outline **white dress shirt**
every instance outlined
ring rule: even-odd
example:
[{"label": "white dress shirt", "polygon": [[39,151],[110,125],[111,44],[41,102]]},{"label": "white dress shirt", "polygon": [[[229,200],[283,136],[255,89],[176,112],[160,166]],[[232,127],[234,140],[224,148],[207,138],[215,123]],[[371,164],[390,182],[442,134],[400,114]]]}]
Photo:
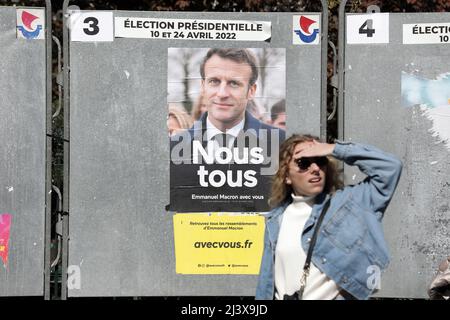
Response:
[{"label": "white dress shirt", "polygon": [[212,140],[214,143],[214,151],[215,151],[220,147],[218,141],[214,139],[215,136],[220,134],[224,134],[224,133],[233,137],[232,139],[228,139],[228,143],[227,147],[232,148],[234,141],[238,136],[240,131],[244,129],[245,118],[240,121],[237,125],[231,128],[226,130],[226,132],[223,132],[214,126],[214,124],[207,117],[206,121],[206,125],[207,129],[206,136],[208,142]]}]

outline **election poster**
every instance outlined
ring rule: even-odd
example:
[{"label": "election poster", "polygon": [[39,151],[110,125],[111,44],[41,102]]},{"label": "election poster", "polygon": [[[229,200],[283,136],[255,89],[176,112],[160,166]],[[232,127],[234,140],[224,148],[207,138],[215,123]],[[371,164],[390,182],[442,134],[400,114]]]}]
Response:
[{"label": "election poster", "polygon": [[176,265],[176,273],[181,274],[258,274],[262,257],[264,240],[264,216],[253,214],[248,215],[223,213],[203,214],[196,214],[175,214],[173,218]]},{"label": "election poster", "polygon": [[180,212],[209,212],[213,211],[252,212],[268,211],[271,179],[278,167],[278,154],[279,146],[285,138],[285,114],[286,56],[285,49],[273,48],[224,48],[168,48],[168,102],[168,118],[167,123],[170,139],[170,210]]}]

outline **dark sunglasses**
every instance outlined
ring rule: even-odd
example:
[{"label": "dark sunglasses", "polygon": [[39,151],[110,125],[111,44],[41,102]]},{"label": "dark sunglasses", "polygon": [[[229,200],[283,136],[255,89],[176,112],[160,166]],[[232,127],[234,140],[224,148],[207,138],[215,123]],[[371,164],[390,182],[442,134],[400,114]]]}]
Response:
[{"label": "dark sunglasses", "polygon": [[324,157],[304,157],[297,160],[296,161],[300,171],[305,171],[309,169],[312,163],[314,163],[320,167],[322,167],[328,164],[328,158],[323,156]]}]

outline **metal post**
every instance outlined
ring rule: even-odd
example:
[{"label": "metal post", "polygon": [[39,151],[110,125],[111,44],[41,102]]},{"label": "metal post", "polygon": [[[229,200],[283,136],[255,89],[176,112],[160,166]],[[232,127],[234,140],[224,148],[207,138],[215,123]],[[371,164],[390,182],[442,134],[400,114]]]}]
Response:
[{"label": "metal post", "polygon": [[63,227],[62,234],[63,232],[62,251],[62,269],[61,292],[61,300],[67,300],[67,281],[68,259],[69,229],[69,217],[67,213],[69,212],[69,158],[70,146],[69,142],[70,136],[69,120],[70,114],[69,85],[69,32],[67,24],[68,22],[67,10],[70,0],[64,0],[63,5],[63,95],[64,117],[64,162],[63,197]]},{"label": "metal post", "polygon": [[46,206],[45,213],[45,224],[44,247],[44,300],[50,300],[50,296],[51,250],[51,202],[52,180],[52,9],[50,0],[46,0],[46,63],[46,178],[45,187],[46,191],[45,202]]},{"label": "metal post", "polygon": [[339,78],[338,87],[338,117],[337,121],[338,131],[338,139],[342,140],[345,138],[344,135],[344,93],[345,89],[344,76],[345,68],[344,64],[345,44],[345,7],[348,0],[342,0],[339,7],[339,22],[338,45],[338,80]]},{"label": "metal post", "polygon": [[57,274],[58,266],[59,262],[60,264],[61,254],[62,231],[61,217],[62,207],[62,196],[60,191],[57,186],[53,185],[52,187],[54,192],[57,194],[58,198],[57,211],[57,215],[55,227],[55,233],[57,237],[57,255],[54,260],[51,264],[51,268],[55,268],[54,271],[54,291],[53,289],[54,294],[54,298],[58,298],[60,295],[58,280]]},{"label": "metal post", "polygon": [[327,73],[328,57],[327,53],[328,37],[328,4],[327,0],[321,0],[322,6],[322,21],[321,25],[322,29],[321,36],[321,124],[320,133],[321,139],[326,140],[327,136]]},{"label": "metal post", "polygon": [[60,41],[57,37],[53,36],[53,40],[55,43],[57,47],[58,54],[57,59],[57,72],[56,82],[58,86],[58,100],[57,109],[53,115],[52,116],[53,119],[59,116],[62,106],[62,85],[63,87],[62,78],[62,64],[61,66],[62,60],[62,49]]}]

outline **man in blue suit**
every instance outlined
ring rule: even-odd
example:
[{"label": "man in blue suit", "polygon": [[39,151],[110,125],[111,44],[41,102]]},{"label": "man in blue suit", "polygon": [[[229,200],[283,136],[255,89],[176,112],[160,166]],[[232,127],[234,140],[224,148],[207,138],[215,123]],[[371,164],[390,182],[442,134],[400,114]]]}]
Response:
[{"label": "man in blue suit", "polygon": [[[269,165],[278,158],[278,148],[285,137],[285,132],[281,129],[270,126],[253,117],[246,109],[247,105],[255,96],[257,88],[258,68],[255,56],[248,49],[224,48],[212,48],[207,53],[200,67],[201,81],[201,93],[207,110],[192,128],[171,138],[171,209],[178,211],[260,211],[268,209],[266,196],[270,187],[270,175],[262,173],[261,167]],[[196,140],[203,147],[203,151],[210,150],[212,154],[218,151],[227,151],[219,148],[237,149],[250,153],[247,163],[208,163],[207,170],[194,160]],[[193,194],[204,196],[225,195],[222,199],[196,199]],[[242,201],[233,198],[238,195],[258,196],[254,199],[246,199]],[[187,140],[189,146],[180,153],[178,149],[183,144],[183,140]],[[193,161],[188,165],[182,165],[175,160]],[[264,165],[259,160],[258,152],[264,157]],[[206,174],[213,173],[212,178]],[[223,156],[229,156],[224,152]]]}]

